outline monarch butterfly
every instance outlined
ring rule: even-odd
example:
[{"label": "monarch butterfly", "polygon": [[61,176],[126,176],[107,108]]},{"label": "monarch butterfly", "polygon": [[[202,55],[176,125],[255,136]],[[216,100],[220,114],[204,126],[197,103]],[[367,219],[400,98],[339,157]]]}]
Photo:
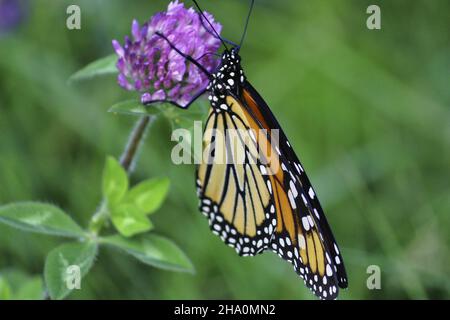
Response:
[{"label": "monarch butterfly", "polygon": [[[211,230],[236,251],[240,256],[251,256],[269,249],[293,264],[295,270],[314,294],[323,299],[333,299],[337,297],[339,288],[347,288],[347,277],[341,254],[314,190],[300,162],[281,127],[269,107],[247,79],[241,64],[239,52],[246,31],[244,31],[239,45],[234,45],[230,50],[227,46],[230,42],[220,37],[194,0],[202,20],[208,22],[213,33],[221,40],[225,50],[221,56],[220,64],[215,72],[211,74],[190,56],[184,54],[161,33],[156,33],[168,42],[173,49],[208,75],[210,82],[206,89],[198,94],[209,92],[210,110],[204,129],[204,150],[210,147],[210,159],[235,159],[230,140],[225,131],[229,129],[237,131],[239,136],[237,150],[244,157],[242,162],[233,161],[224,163],[213,161],[203,162],[197,167],[196,182],[201,211],[208,218]],[[257,151],[263,145],[269,145],[270,165]],[[250,132],[251,139],[246,139],[238,132]],[[254,1],[252,2],[245,28],[246,30]],[[278,135],[278,142],[272,142],[276,131]],[[264,132],[257,136],[251,132]]]}]

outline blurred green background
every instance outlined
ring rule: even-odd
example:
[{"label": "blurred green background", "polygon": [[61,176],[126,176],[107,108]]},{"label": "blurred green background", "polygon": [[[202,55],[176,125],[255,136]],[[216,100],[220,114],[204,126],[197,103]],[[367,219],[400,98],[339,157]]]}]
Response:
[{"label": "blurred green background", "polygon": [[[349,289],[341,293],[342,299],[411,299],[450,298],[450,196],[450,108],[449,72],[450,68],[450,4],[447,0],[421,1],[279,1],[257,0],[242,53],[248,78],[264,97],[281,123],[307,170],[321,200],[343,253],[349,277]],[[168,1],[72,0],[23,0],[25,13],[20,23],[0,33],[0,204],[23,200],[39,200],[58,204],[83,225],[87,224],[100,199],[100,176],[106,153],[119,156],[135,118],[107,113],[109,105],[135,95],[119,88],[113,76],[68,86],[67,79],[71,74],[91,61],[112,53],[111,41],[129,34],[132,19],[137,18],[141,23],[167,6]],[[103,248],[94,267],[71,298],[94,299],[124,298],[153,299],[314,299],[288,263],[269,253],[250,258],[241,258],[209,231],[207,221],[198,211],[194,183],[194,166],[175,166],[171,161],[170,126],[160,120],[151,128],[132,180],[138,181],[155,176],[168,175],[172,182],[169,198],[153,218],[157,232],[175,240],[191,259],[197,271],[195,275],[158,270],[142,264],[115,251]],[[27,275],[39,283],[46,254],[62,240],[30,234],[0,225],[0,274]],[[200,1],[224,26],[223,36],[236,41],[240,39],[249,1]],[[66,29],[66,7],[74,2],[82,8],[82,30]],[[382,30],[366,29],[366,7],[375,3],[381,6]],[[381,290],[367,290],[368,265],[378,265],[382,269]]]}]

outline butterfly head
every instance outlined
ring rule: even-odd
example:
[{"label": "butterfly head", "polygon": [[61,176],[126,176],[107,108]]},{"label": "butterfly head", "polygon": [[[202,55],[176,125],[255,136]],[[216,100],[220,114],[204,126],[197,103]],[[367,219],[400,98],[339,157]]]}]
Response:
[{"label": "butterfly head", "polygon": [[221,62],[217,70],[214,74],[209,89],[216,95],[221,96],[225,96],[227,92],[231,92],[237,94],[239,91],[239,89],[245,81],[245,76],[242,68],[240,63],[242,58],[238,55],[236,47],[230,50],[225,50],[221,58]]}]

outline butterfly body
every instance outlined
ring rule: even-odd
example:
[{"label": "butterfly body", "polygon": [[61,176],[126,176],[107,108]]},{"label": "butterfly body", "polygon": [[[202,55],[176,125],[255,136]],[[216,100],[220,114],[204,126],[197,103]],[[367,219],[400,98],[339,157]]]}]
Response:
[{"label": "butterfly body", "polygon": [[[295,270],[314,293],[322,299],[335,299],[338,294],[338,287],[345,288],[348,283],[341,255],[314,191],[297,157],[278,122],[265,102],[248,81],[240,64],[241,60],[235,49],[224,51],[220,65],[212,75],[207,90],[211,108],[204,128],[203,154],[208,156],[197,168],[197,190],[200,201],[200,210],[208,219],[211,230],[236,251],[240,256],[251,256],[270,249],[286,260],[293,264]],[[229,137],[229,132],[236,132],[233,140]],[[259,152],[266,145],[266,153]]]},{"label": "butterfly body", "polygon": [[[233,50],[229,51],[225,51],[221,58],[222,63],[218,67],[216,72],[212,74],[212,79],[206,89],[211,93],[208,97],[212,108],[220,113],[220,109],[227,110],[226,101],[226,97],[230,95],[237,97],[240,95],[240,91],[246,80],[244,71],[240,64],[240,56]],[[225,104],[225,106],[221,105]]]}]

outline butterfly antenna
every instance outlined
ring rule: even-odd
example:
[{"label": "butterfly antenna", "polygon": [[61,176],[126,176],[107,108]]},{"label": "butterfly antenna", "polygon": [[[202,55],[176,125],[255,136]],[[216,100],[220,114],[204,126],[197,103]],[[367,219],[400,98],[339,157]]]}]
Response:
[{"label": "butterfly antenna", "polygon": [[250,8],[247,16],[244,29],[240,42],[238,49],[238,52],[242,46],[244,40],[246,35],[249,22],[250,18],[254,5],[254,0],[251,0]]},{"label": "butterfly antenna", "polygon": [[225,42],[220,36],[213,26],[212,24],[206,17],[203,13],[202,9],[201,9],[196,0],[192,0],[198,10],[198,11],[202,18],[206,20],[206,21],[209,25],[219,40],[220,38],[220,40],[224,46],[227,51],[228,49],[228,48]]},{"label": "butterfly antenna", "polygon": [[[210,30],[209,29],[205,24],[202,16],[198,11],[197,13],[198,15],[202,25],[208,33],[217,38],[216,34]],[[234,47],[238,47],[238,44],[235,43],[231,41],[230,40],[223,37],[220,37],[221,40],[230,45]]]}]

